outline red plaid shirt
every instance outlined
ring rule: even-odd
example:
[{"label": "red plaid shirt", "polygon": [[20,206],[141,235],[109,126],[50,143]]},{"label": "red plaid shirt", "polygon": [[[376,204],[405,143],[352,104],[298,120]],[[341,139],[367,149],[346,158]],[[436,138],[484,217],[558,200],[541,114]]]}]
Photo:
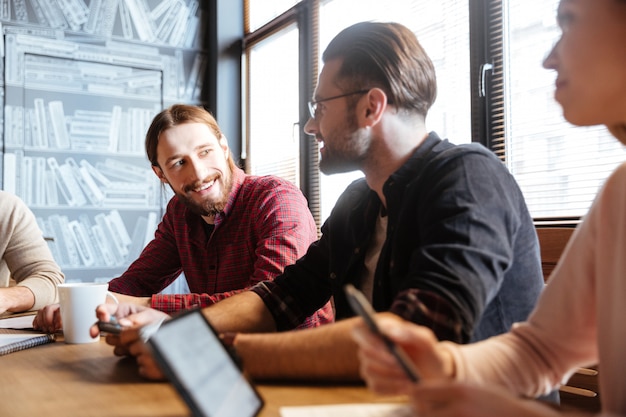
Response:
[{"label": "red plaid shirt", "polygon": [[[299,189],[287,181],[273,176],[256,177],[247,175],[238,168],[233,174],[233,188],[224,211],[216,216],[213,233],[207,230],[207,225],[200,216],[191,212],[175,197],[168,202],[167,210],[152,240],[123,275],[109,282],[110,291],[135,296],[152,296],[151,307],[170,313],[197,306],[206,306],[242,291],[264,280],[270,280],[281,273],[285,266],[292,264],[305,253],[310,243],[317,239],[316,226],[308,208],[306,200]],[[177,278],[184,271],[191,294],[157,294]],[[305,328],[333,320],[332,311],[329,305],[308,319]]]}]

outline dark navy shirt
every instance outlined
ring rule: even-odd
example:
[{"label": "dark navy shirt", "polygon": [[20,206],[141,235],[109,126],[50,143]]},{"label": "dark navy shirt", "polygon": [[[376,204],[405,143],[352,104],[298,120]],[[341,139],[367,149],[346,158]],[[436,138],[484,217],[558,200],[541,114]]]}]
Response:
[{"label": "dark navy shirt", "polygon": [[[377,311],[391,311],[413,322],[431,327],[439,338],[465,343],[508,331],[514,322],[525,320],[535,304],[544,284],[542,275],[538,242],[533,222],[516,181],[494,154],[479,144],[454,145],[432,133],[406,163],[386,181],[383,190],[387,202],[386,213],[388,217],[387,236],[380,254],[374,280],[373,305]],[[291,329],[333,297],[337,319],[353,316],[342,288],[348,282],[359,287],[366,252],[374,231],[377,216],[381,213],[381,202],[376,193],[369,188],[363,178],[352,183],[342,195],[322,228],[322,237],[310,247],[305,255],[272,282],[263,282],[253,288],[272,313],[279,330]]]}]

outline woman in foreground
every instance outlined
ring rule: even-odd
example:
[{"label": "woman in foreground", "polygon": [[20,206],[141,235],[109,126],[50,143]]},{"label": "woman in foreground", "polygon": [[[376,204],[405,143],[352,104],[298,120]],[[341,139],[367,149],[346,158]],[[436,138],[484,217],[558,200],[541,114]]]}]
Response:
[{"label": "woman in foreground", "polygon": [[[626,416],[626,162],[610,175],[583,221],[576,230],[533,313],[526,322],[516,325],[509,333],[476,344],[461,346],[446,342],[438,342],[428,329],[387,317],[380,317],[379,325],[389,337],[404,348],[420,370],[422,383],[411,384],[381,341],[361,325],[353,334],[360,347],[361,373],[373,390],[387,394],[408,393],[420,416],[562,416],[561,412],[538,402],[525,400],[547,393],[566,380],[579,367],[599,363],[602,416]],[[618,140],[626,145],[626,0],[561,0],[557,18],[563,34],[544,62],[544,66],[557,72],[555,97],[569,122],[583,126],[605,124]]]}]

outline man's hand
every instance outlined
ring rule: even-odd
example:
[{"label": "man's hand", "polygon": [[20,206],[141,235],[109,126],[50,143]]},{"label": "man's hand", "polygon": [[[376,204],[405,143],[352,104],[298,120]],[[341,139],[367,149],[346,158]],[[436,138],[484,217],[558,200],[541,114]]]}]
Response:
[{"label": "man's hand", "polygon": [[[143,341],[141,335],[141,327],[169,318],[167,314],[157,310],[133,304],[120,303],[119,305],[111,304],[101,304],[96,310],[96,315],[99,321],[109,321],[112,316],[115,316],[119,324],[125,328],[118,335],[108,334],[105,339],[108,344],[114,346],[114,354],[118,356],[135,356],[139,369],[139,373],[143,376],[150,379],[163,379],[164,377],[153,358],[148,348]],[[90,330],[91,337],[96,337],[100,332],[98,327],[95,323]]]},{"label": "man's hand", "polygon": [[[52,304],[44,307],[38,311],[33,323],[33,328],[48,333],[53,333],[62,330],[62,320],[60,312],[60,304]],[[113,301],[108,298],[107,297],[107,302],[113,302]],[[117,299],[118,294],[115,294]]]},{"label": "man's hand", "polygon": [[57,331],[62,329],[62,321],[60,311],[60,304],[52,304],[44,307],[38,311],[33,321],[33,329],[43,331],[47,333],[54,333]]}]

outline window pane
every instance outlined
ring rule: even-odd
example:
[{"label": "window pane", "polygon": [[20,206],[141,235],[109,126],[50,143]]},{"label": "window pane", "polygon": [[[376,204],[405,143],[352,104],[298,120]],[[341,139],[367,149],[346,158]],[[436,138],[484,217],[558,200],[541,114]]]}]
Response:
[{"label": "window pane", "polygon": [[[320,53],[340,30],[354,23],[367,20],[382,21],[394,21],[405,25],[415,32],[420,42],[435,65],[438,79],[438,97],[427,118],[427,129],[436,131],[442,138],[449,138],[452,143],[467,143],[471,141],[471,117],[469,51],[469,9],[468,0],[441,0],[436,2],[429,0],[398,0],[387,2],[376,0],[331,0],[324,3],[320,10]],[[361,171],[346,174],[320,175],[322,220],[327,218],[338,197],[351,181],[362,176]]]},{"label": "window pane", "polygon": [[561,109],[553,98],[555,72],[542,69],[542,61],[560,34],[555,19],[558,0],[509,0],[507,14],[508,55],[507,108],[506,158],[508,167],[515,176],[522,189],[533,217],[577,217],[586,213],[599,187],[610,172],[623,160],[626,153],[623,147],[602,127],[574,127],[563,119]]},{"label": "window pane", "polygon": [[257,29],[267,23],[274,18],[280,15],[298,3],[301,0],[273,0],[269,1],[265,0],[248,0],[249,9],[250,27],[251,32]]},{"label": "window pane", "polygon": [[250,173],[256,175],[278,175],[299,186],[299,129],[298,120],[299,116],[298,33],[296,26],[292,26],[268,38],[252,47],[249,58],[250,77],[249,92],[249,149],[248,168]]}]

